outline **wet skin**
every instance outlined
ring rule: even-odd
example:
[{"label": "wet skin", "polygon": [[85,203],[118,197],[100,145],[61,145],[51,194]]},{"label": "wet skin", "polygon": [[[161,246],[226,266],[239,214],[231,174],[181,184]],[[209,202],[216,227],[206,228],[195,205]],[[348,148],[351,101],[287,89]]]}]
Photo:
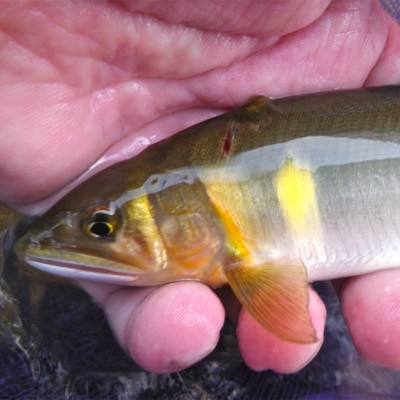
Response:
[{"label": "wet skin", "polygon": [[[248,2],[225,8],[213,2],[204,2],[201,10],[183,1],[163,10],[158,2],[139,2],[80,5],[25,4],[12,2],[1,5],[0,30],[3,45],[0,49],[0,180],[2,184],[0,199],[25,212],[35,212],[50,205],[54,195],[80,175],[102,155],[105,165],[136,154],[148,143],[156,141],[181,129],[238,105],[255,93],[276,96],[329,89],[400,83],[400,29],[380,8],[376,1],[298,1],[285,6],[279,1],[267,3]],[[216,344],[226,311],[236,323],[241,351],[247,364],[256,370],[271,369],[281,372],[294,372],[311,360],[321,345],[325,314],[324,305],[311,288],[310,310],[320,341],[312,345],[297,345],[280,341],[259,326],[243,311],[235,312],[237,304],[229,293],[220,299],[211,289],[197,282],[180,282],[157,288],[138,289],[79,282],[104,309],[118,342],[145,369],[162,372],[182,369],[194,363],[210,352]],[[343,310],[357,348],[371,361],[393,368],[400,368],[400,318],[397,311],[400,303],[400,270],[390,270],[349,279],[341,284]]]}]

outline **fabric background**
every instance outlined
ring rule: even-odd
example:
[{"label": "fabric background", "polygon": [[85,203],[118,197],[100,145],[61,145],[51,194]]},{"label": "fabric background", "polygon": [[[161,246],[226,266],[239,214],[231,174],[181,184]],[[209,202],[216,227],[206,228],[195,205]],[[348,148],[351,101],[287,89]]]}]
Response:
[{"label": "fabric background", "polygon": [[[128,359],[115,343],[102,313],[83,292],[71,286],[53,282],[46,284],[44,300],[36,306],[31,300],[31,294],[38,290],[31,278],[16,273],[13,260],[8,258],[0,285],[0,399],[52,399],[74,399],[78,400],[101,399],[112,400],[189,399],[200,400],[222,399],[226,400],[249,399],[400,399],[400,373],[376,367],[359,357],[352,344],[340,312],[339,302],[328,283],[314,284],[328,306],[328,318],[325,342],[317,358],[299,373],[291,375],[281,375],[270,372],[255,373],[249,370],[240,359],[233,327],[226,322],[218,348],[208,357],[191,368],[179,373],[159,375],[145,372]],[[383,6],[396,20],[400,22],[400,0],[382,0]],[[14,296],[18,299],[19,309],[15,308]]]}]

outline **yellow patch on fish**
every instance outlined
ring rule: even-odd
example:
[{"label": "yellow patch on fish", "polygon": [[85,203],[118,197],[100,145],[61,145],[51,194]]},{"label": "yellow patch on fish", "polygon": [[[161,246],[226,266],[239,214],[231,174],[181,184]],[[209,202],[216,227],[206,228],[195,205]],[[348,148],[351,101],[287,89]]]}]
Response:
[{"label": "yellow patch on fish", "polygon": [[293,159],[288,157],[282,167],[277,171],[275,179],[276,191],[280,206],[287,225],[294,239],[299,240],[312,238],[321,240],[322,236],[318,203],[312,171],[297,167],[293,163]]}]

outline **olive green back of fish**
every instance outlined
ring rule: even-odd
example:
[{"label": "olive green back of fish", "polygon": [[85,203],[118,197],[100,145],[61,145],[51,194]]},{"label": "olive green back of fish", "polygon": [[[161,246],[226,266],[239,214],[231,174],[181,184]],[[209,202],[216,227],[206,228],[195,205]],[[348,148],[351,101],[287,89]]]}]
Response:
[{"label": "olive green back of fish", "polygon": [[391,86],[358,90],[335,91],[309,95],[301,95],[272,100],[261,96],[252,99],[242,107],[216,118],[194,126],[171,138],[165,146],[154,148],[152,163],[167,165],[170,169],[187,165],[189,160],[192,165],[213,166],[226,159],[244,151],[258,148],[262,146],[285,142],[311,135],[357,137],[370,139],[389,140],[400,143],[400,86]]}]

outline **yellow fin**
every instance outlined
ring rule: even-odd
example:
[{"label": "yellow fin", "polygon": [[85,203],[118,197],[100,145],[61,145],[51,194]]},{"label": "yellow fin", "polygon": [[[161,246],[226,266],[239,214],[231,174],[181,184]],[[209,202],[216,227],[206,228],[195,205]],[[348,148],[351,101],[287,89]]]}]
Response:
[{"label": "yellow fin", "polygon": [[228,281],[233,291],[245,309],[264,327],[270,332],[281,339],[291,342],[309,344],[317,340],[308,309],[309,297],[308,293],[307,272],[301,261],[273,262],[258,266],[240,264],[240,260],[238,264],[227,267],[225,271]]}]

